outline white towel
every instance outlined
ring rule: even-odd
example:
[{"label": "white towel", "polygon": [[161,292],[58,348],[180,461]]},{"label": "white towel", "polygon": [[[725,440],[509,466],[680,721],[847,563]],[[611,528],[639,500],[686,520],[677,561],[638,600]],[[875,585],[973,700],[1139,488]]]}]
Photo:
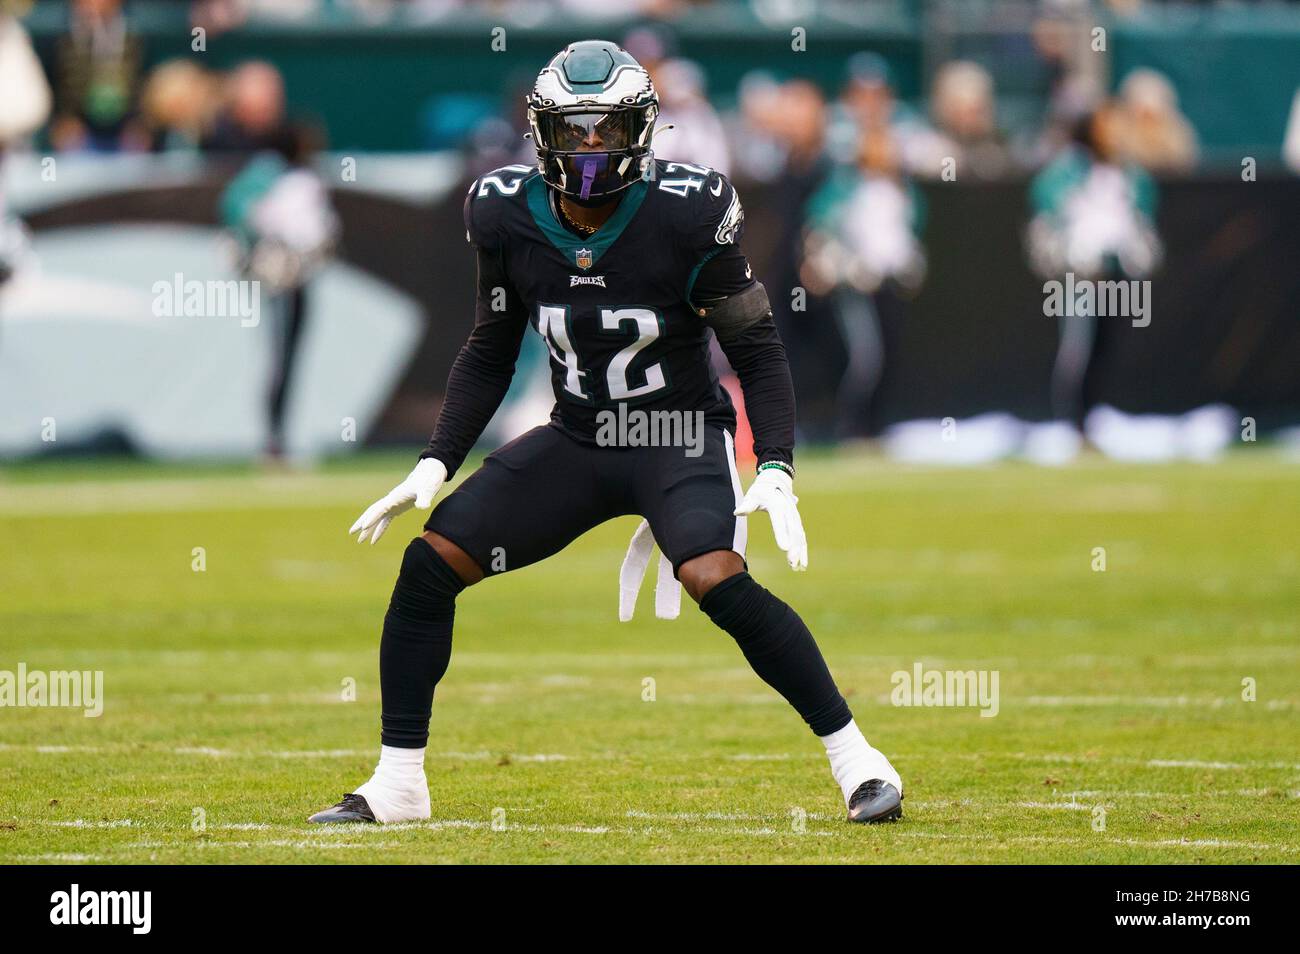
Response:
[{"label": "white towel", "polygon": [[[643,520],[633,535],[620,571],[619,620],[625,622],[633,618],[638,593],[656,546],[648,522]],[[660,554],[655,594],[655,608],[656,616],[663,619],[676,619],[680,613],[681,590],[679,581],[674,577],[672,564],[665,555]]]}]

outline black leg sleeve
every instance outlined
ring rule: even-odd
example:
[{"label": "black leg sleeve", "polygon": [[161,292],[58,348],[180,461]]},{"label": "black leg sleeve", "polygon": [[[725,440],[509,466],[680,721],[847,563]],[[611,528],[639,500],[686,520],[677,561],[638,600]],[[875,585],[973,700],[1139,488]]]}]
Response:
[{"label": "black leg sleeve", "polygon": [[269,409],[271,439],[277,447],[284,447],[284,416],[304,323],[306,304],[306,295],[304,287],[298,287],[283,294],[278,303],[283,309],[282,319],[283,323],[280,347],[276,357],[278,363],[272,385]]},{"label": "black leg sleeve", "polygon": [[434,689],[449,665],[456,596],[466,586],[456,573],[424,539],[416,538],[408,545],[385,619],[380,650],[380,674],[382,697],[382,744],[402,748],[421,748],[427,744]]},{"label": "black leg sleeve", "polygon": [[734,638],[754,671],[788,701],[819,737],[843,728],[852,718],[847,703],[837,688],[812,635],[798,615],[786,604],[754,581],[748,573],[742,572],[718,584],[703,597],[699,605],[713,622]]}]

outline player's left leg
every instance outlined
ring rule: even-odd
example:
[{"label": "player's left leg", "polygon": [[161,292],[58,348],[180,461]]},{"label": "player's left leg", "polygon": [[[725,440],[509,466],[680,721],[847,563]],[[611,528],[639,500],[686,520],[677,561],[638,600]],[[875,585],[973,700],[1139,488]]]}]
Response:
[{"label": "player's left leg", "polygon": [[[662,550],[668,555],[684,588],[715,624],[734,638],[754,671],[788,701],[825,745],[834,777],[841,788],[852,822],[891,821],[901,817],[902,782],[884,755],[867,743],[834,681],[813,636],[796,611],[750,577],[743,557],[746,533],[743,519],[732,514],[741,496],[729,434],[719,430],[717,438],[707,441],[701,458],[672,461],[656,454],[658,467],[647,467],[642,509]],[[656,495],[648,491],[657,479],[662,491]]]},{"label": "player's left leg", "polygon": [[715,624],[733,637],[756,674],[785,698],[824,743],[835,780],[840,785],[852,822],[891,821],[901,817],[902,782],[884,755],[870,745],[854,721],[846,701],[838,689],[810,630],[790,606],[755,581],[748,573],[740,556],[732,550],[716,550],[684,562],[676,572],[685,589]]}]

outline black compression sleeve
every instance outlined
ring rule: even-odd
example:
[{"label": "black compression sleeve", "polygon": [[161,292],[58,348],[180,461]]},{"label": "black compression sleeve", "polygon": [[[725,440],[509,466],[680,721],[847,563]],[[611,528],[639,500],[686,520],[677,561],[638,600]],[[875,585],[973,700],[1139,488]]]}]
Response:
[{"label": "black compression sleeve", "polygon": [[754,438],[754,452],[759,464],[776,459],[792,466],[795,437],[795,404],[793,386],[785,349],[770,312],[742,329],[715,328],[722,349],[738,376],[745,400],[745,409]]},{"label": "black compression sleeve", "polygon": [[468,339],[455,360],[449,374],[443,403],[431,439],[421,458],[435,457],[447,467],[449,479],[456,472],[499,406],[509,387],[527,323],[526,310],[507,278],[497,254],[480,249],[478,253],[478,284],[475,325]]},{"label": "black compression sleeve", "polygon": [[736,245],[717,246],[717,251],[700,267],[691,290],[691,307],[707,306],[710,302],[729,297],[753,284],[754,280],[747,258]]},{"label": "black compression sleeve", "polygon": [[785,349],[772,317],[762,286],[753,279],[751,269],[743,253],[733,245],[710,258],[700,269],[691,293],[693,307],[704,312],[740,382],[745,400],[745,408],[754,438],[754,452],[759,464],[773,460],[781,461],[792,466],[795,437],[795,406],[793,386]]}]

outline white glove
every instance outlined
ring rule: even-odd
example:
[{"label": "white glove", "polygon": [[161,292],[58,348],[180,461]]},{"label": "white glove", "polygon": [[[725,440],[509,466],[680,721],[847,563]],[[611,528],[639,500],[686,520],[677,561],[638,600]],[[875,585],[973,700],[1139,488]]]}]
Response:
[{"label": "white glove", "polygon": [[[648,522],[643,520],[633,535],[620,571],[619,620],[626,623],[632,619],[639,590],[655,548],[655,541]],[[662,553],[659,562],[656,586],[656,616],[662,619],[676,619],[680,613],[681,589],[679,581],[674,577],[672,564]]]},{"label": "white glove", "polygon": [[769,513],[778,547],[785,552],[790,566],[794,570],[799,571],[807,569],[807,542],[801,519],[796,506],[798,499],[793,493],[792,478],[780,468],[761,469],[734,513],[737,516],[747,516],[760,509]]},{"label": "white glove", "polygon": [[433,458],[425,458],[418,463],[410,475],[386,495],[367,508],[349,530],[349,534],[359,532],[358,539],[359,544],[369,539],[372,545],[382,536],[394,518],[414,507],[427,510],[447,478],[447,469],[443,463]]}]

